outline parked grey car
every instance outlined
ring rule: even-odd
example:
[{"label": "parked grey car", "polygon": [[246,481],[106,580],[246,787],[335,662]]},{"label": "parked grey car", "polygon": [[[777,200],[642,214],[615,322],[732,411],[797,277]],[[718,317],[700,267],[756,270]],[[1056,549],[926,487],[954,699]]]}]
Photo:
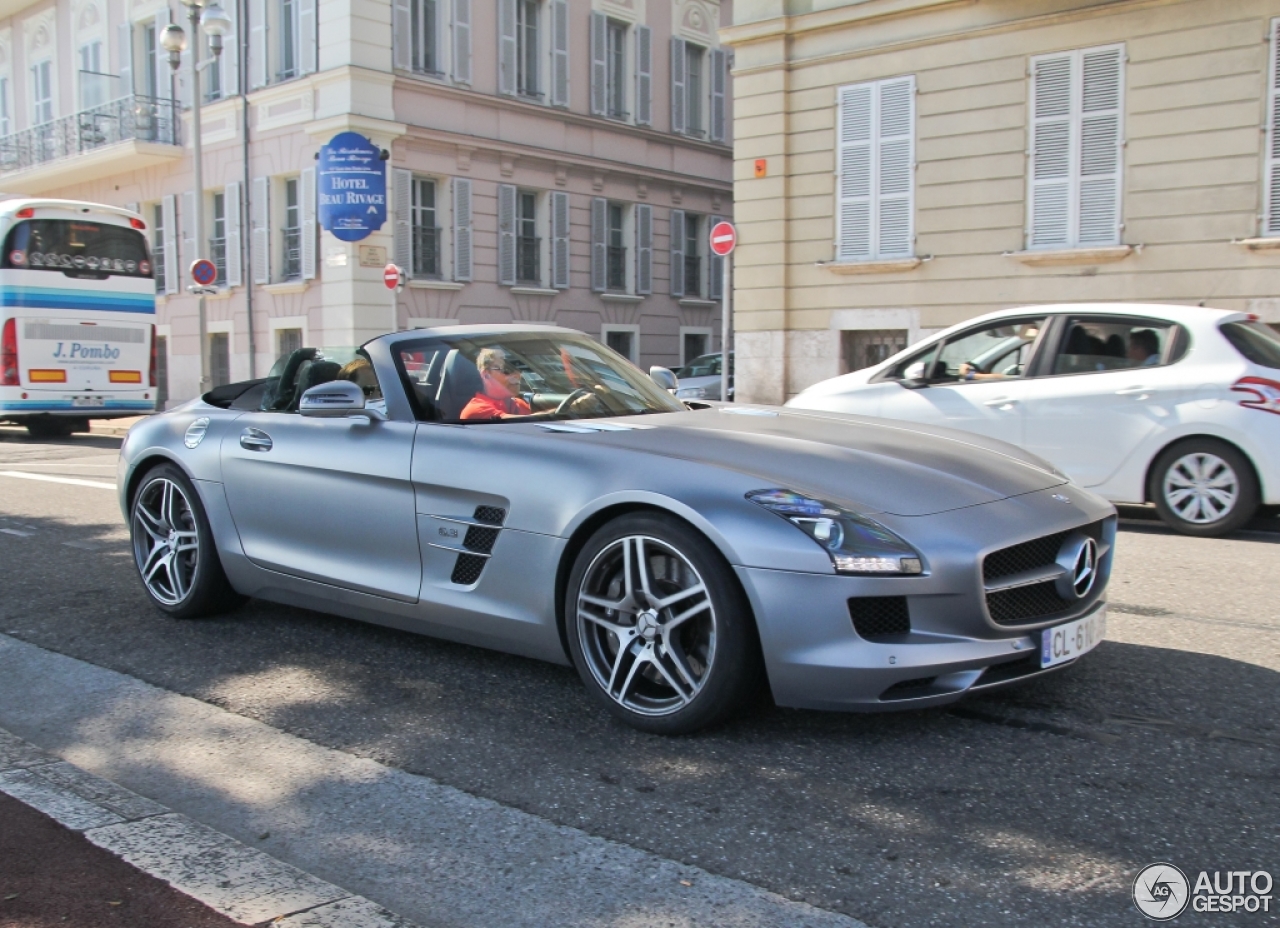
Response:
[{"label": "parked grey car", "polygon": [[[678,379],[677,398],[684,400],[721,400],[722,374],[722,353],[717,352],[700,356],[692,360],[675,372]],[[734,397],[734,371],[733,352],[729,354],[728,400],[732,401]]]},{"label": "parked grey car", "polygon": [[179,619],[217,613],[253,596],[574,666],[597,702],[637,728],[682,733],[725,719],[767,685],[779,705],[842,710],[904,709],[948,703],[966,693],[1026,680],[1071,664],[1101,640],[1116,524],[1114,509],[1025,451],[961,432],[830,413],[681,403],[607,348],[570,329],[509,326],[428,329],[385,335],[351,351],[301,350],[280,361],[269,378],[225,387],[134,426],[121,448],[120,495],[143,588],[159,609]]}]

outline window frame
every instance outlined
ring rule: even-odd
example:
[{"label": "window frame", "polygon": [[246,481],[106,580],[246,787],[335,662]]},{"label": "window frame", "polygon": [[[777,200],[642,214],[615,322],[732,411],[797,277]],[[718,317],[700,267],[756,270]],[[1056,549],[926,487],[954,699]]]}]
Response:
[{"label": "window frame", "polygon": [[[683,46],[685,58],[684,67],[685,117],[684,135],[703,140],[709,136],[708,120],[710,115],[709,51],[708,47],[686,40]],[[696,62],[697,82],[693,79]]]},{"label": "window frame", "polygon": [[617,351],[609,345],[608,336],[614,333],[625,333],[631,335],[631,346],[632,352],[630,356],[622,355],[639,368],[640,348],[640,326],[636,324],[607,323],[601,325],[600,344]]},{"label": "window frame", "polygon": [[[522,98],[540,101],[546,96],[543,90],[543,38],[546,28],[543,20],[545,4],[538,0],[512,0],[515,4],[516,30],[516,50],[515,93]],[[531,24],[523,19],[531,8],[533,12]],[[532,50],[528,46],[528,33],[532,29]],[[532,76],[527,72],[532,68]]]},{"label": "window frame", "polygon": [[631,23],[607,16],[605,27],[605,117],[617,121],[629,121],[631,114],[628,109],[627,89],[629,82],[629,64],[627,54]]},{"label": "window frame", "polygon": [[[445,77],[444,56],[445,44],[440,41],[445,31],[443,6],[448,0],[412,0],[409,4],[410,27],[409,50],[409,62],[411,71],[438,79]],[[430,15],[425,14],[429,7]]]},{"label": "window frame", "polygon": [[[1037,356],[1033,358],[1035,376],[1043,378],[1057,378],[1107,374],[1131,374],[1140,371],[1169,367],[1184,360],[1189,352],[1191,337],[1187,327],[1173,320],[1145,317],[1086,312],[1057,314],[1054,318],[1054,331],[1038,345]],[[1161,343],[1159,363],[1150,365],[1142,364],[1098,370],[1066,371],[1057,374],[1053,369],[1069,336],[1073,324],[1077,322],[1127,326],[1131,329],[1145,328],[1166,329],[1168,334]]]}]

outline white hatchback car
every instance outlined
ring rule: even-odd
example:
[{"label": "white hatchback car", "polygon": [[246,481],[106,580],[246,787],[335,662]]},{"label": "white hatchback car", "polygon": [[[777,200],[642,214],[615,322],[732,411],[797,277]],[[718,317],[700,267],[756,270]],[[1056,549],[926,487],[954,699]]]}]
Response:
[{"label": "white hatchback car", "polygon": [[1003,310],[949,328],[875,366],[816,384],[792,399],[788,406],[874,416],[950,426],[1010,442],[1042,456],[1075,481],[1114,502],[1153,502],[1164,522],[1191,535],[1220,535],[1242,526],[1262,504],[1280,504],[1280,334],[1245,313],[1186,306],[1133,304],[1066,304]]}]

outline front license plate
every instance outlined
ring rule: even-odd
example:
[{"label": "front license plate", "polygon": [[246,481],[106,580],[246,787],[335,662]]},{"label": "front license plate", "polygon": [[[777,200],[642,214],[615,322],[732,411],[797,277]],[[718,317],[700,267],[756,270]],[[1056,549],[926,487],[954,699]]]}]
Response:
[{"label": "front license plate", "polygon": [[89,396],[85,397],[73,397],[73,406],[78,407],[100,407],[104,405],[105,397],[95,396]]},{"label": "front license plate", "polygon": [[1060,626],[1044,629],[1041,634],[1040,666],[1046,668],[1072,660],[1095,648],[1105,637],[1106,611],[1105,606],[1088,616]]}]

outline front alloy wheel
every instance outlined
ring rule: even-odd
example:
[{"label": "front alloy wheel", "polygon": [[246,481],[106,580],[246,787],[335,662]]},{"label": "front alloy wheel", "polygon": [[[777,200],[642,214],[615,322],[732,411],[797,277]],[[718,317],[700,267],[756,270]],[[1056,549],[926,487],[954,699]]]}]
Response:
[{"label": "front alloy wheel", "polygon": [[1173,528],[1185,534],[1204,536],[1218,536],[1239,528],[1253,516],[1260,500],[1257,481],[1250,463],[1239,452],[1225,443],[1209,439],[1196,439],[1169,448],[1161,455],[1153,469],[1152,497],[1162,519]]}]

